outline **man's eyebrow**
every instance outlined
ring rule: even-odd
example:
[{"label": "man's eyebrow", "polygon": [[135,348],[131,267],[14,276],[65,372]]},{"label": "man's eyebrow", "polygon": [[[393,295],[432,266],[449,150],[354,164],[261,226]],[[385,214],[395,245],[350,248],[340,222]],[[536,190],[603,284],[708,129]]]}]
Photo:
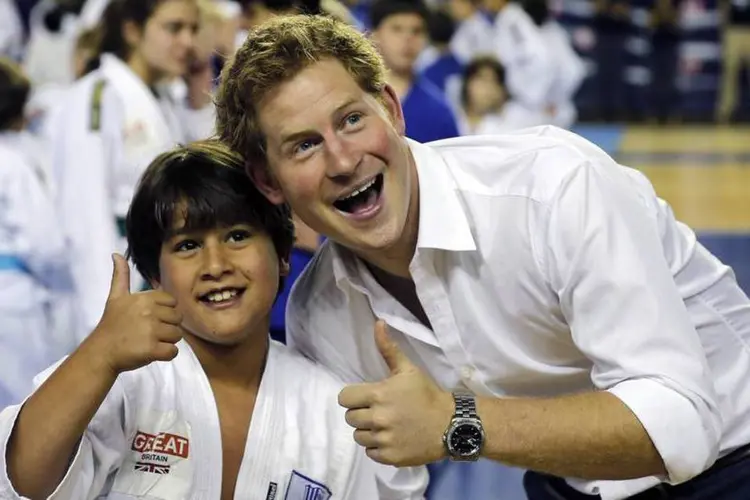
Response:
[{"label": "man's eyebrow", "polygon": [[[282,132],[281,146],[283,147],[291,142],[295,142],[301,139],[309,137],[315,134],[314,130],[309,129],[287,134]],[[335,108],[335,109],[332,115],[336,121],[345,109],[360,101],[356,97],[351,97]]]}]

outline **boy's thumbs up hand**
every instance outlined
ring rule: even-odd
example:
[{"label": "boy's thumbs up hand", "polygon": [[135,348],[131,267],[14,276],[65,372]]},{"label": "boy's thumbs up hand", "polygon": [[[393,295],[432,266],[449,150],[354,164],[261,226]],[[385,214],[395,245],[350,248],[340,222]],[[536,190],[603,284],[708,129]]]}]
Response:
[{"label": "boy's thumbs up hand", "polygon": [[182,316],[176,308],[177,304],[172,296],[161,290],[156,290],[134,293],[130,291],[128,262],[120,255],[116,253],[113,257],[113,273],[110,290],[102,317],[98,325],[85,341],[89,347],[89,352],[93,351],[114,375],[144,366],[154,361],[169,361],[177,355],[176,343],[183,337]]}]

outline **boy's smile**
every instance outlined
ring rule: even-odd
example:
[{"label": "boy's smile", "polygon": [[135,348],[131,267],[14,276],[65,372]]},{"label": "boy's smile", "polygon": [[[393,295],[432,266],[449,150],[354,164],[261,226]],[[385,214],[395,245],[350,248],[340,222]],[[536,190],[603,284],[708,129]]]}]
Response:
[{"label": "boy's smile", "polygon": [[280,264],[272,240],[264,233],[248,225],[242,224],[205,230],[185,230],[185,221],[179,220],[173,227],[172,235],[162,245],[160,260],[160,282],[155,284],[176,298],[178,308],[184,315],[183,327],[190,333],[210,343],[225,345],[235,345],[243,343],[250,335],[267,335],[270,310],[277,294],[280,272]]},{"label": "boy's smile", "polygon": [[222,286],[220,287],[214,287],[208,291],[199,295],[198,299],[208,307],[217,310],[228,308],[232,307],[240,303],[240,300],[246,289],[245,287]]}]

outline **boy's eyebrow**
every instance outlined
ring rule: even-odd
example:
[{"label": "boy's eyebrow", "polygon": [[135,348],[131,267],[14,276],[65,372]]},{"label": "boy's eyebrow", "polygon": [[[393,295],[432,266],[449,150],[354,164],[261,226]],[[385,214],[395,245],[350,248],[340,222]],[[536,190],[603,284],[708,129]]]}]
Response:
[{"label": "boy's eyebrow", "polygon": [[[167,229],[164,233],[164,241],[167,241],[173,238],[183,236],[200,232],[206,230],[199,228],[192,228],[185,226],[177,228],[173,228]],[[248,222],[238,222],[233,224],[223,225],[219,225],[215,227],[218,228],[229,229],[237,226],[246,226],[251,229],[256,230],[256,226]]]}]

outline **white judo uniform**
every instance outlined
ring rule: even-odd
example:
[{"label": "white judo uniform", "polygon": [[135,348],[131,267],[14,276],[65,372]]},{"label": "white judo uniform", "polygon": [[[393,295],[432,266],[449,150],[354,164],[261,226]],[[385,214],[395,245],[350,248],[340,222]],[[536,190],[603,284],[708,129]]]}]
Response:
[{"label": "white judo uniform", "polygon": [[485,55],[494,55],[493,44],[494,31],[492,22],[484,13],[478,11],[473,15],[459,23],[450,42],[450,50],[463,64],[467,64],[474,58]]},{"label": "white judo uniform", "polygon": [[548,116],[541,112],[533,110],[529,110],[522,105],[512,100],[505,103],[499,112],[485,115],[479,123],[472,125],[469,123],[464,113],[458,114],[458,123],[459,131],[462,136],[473,135],[489,135],[500,134],[525,128],[546,124]]},{"label": "white judo uniform", "polygon": [[34,91],[37,92],[41,89],[66,87],[73,83],[75,78],[73,59],[76,42],[79,31],[79,25],[77,16],[70,13],[63,15],[59,31],[53,32],[48,29],[44,22],[44,17],[56,7],[57,0],[41,0],[32,9],[29,22],[30,26],[30,33],[23,60],[24,70],[34,84]]},{"label": "white judo uniform", "polygon": [[[125,252],[126,243],[123,236],[122,224],[140,176],[151,161],[159,154],[182,142],[204,138],[212,126],[214,115],[212,106],[196,111],[190,110],[173,96],[173,85],[153,91],[117,57],[103,54],[99,69],[82,78],[66,94],[66,103],[54,112],[50,126],[51,134],[52,169],[55,179],[59,215],[71,244],[73,273],[82,311],[82,328],[78,335],[85,335],[95,327],[103,311],[108,292],[112,269],[111,252]],[[132,273],[134,288],[143,285],[137,273]]]},{"label": "white judo uniform", "polygon": [[548,21],[541,26],[540,30],[546,47],[551,51],[555,69],[553,84],[550,89],[548,100],[554,107],[551,119],[551,124],[567,129],[571,128],[577,120],[577,111],[573,99],[586,76],[587,72],[585,65],[581,57],[575,52],[568,34],[562,26],[555,21]]},{"label": "white judo uniform", "polygon": [[17,61],[21,59],[24,46],[24,39],[23,26],[14,0],[0,0],[0,56],[7,57]]},{"label": "white judo uniform", "polygon": [[0,408],[22,401],[31,392],[33,376],[64,354],[71,344],[59,335],[59,330],[55,325],[56,296],[71,295],[72,283],[64,238],[59,226],[51,199],[43,184],[43,168],[34,164],[34,158],[26,153],[26,139],[22,133],[4,132],[0,135],[0,349],[3,357],[0,366]]},{"label": "white judo uniform", "polygon": [[514,3],[509,3],[495,16],[494,27],[494,54],[506,69],[506,86],[512,96],[530,110],[542,110],[549,104],[548,99],[554,82],[555,72],[555,65],[551,51],[547,47],[540,31],[522,7]]},{"label": "white judo uniform", "polygon": [[[121,374],[85,432],[67,473],[50,498],[56,500],[125,499],[168,500],[217,500],[220,496],[222,477],[222,448],[218,411],[208,379],[188,344],[183,341],[178,344],[180,354],[170,363],[151,363],[145,368]],[[245,500],[324,500],[333,499],[374,500],[378,498],[374,472],[375,464],[353,440],[352,430],[344,421],[344,409],[336,403],[341,384],[326,371],[282,344],[272,342],[256,402],[235,489],[235,498]],[[0,413],[0,443],[4,444],[0,464],[0,498],[7,500],[20,499],[9,480],[5,462],[7,442],[21,406],[13,406]],[[38,377],[39,384],[54,367]]]}]

